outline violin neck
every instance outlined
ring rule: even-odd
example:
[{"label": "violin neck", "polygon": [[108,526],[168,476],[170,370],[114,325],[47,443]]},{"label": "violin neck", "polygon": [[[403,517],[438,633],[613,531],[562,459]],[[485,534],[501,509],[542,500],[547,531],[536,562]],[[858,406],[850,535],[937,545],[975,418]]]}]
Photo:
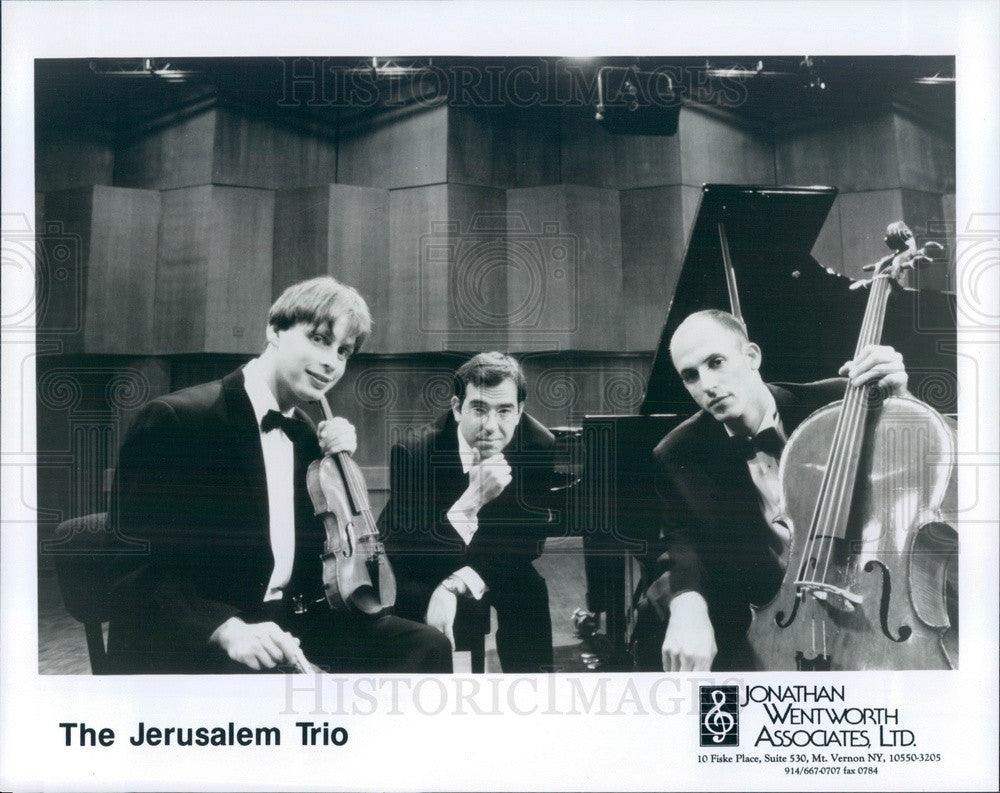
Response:
[{"label": "violin neck", "polygon": [[327,399],[325,394],[318,400],[326,420],[330,420],[334,418],[333,414]]},{"label": "violin neck", "polygon": [[[330,455],[336,461],[338,469],[345,484],[354,514],[370,513],[370,507],[366,483],[358,465],[346,451],[340,451]],[[332,411],[325,395],[319,400],[325,419],[330,420],[334,418]]]}]

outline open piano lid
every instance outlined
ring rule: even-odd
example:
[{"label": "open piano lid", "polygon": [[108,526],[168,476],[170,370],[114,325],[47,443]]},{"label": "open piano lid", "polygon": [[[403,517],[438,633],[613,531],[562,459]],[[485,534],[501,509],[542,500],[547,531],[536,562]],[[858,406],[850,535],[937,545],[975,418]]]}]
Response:
[{"label": "open piano lid", "polygon": [[[832,187],[710,185],[704,185],[699,208],[689,240],[680,276],[668,310],[640,413],[692,413],[695,407],[670,361],[668,342],[679,323],[692,312],[711,307],[731,311],[719,226],[723,225],[741,309],[750,336],[763,350],[762,374],[766,381],[808,382],[836,375],[841,364],[852,358],[866,302],[867,289],[849,290],[852,280],[822,266],[810,254],[838,191]],[[895,290],[887,314],[883,342],[901,350],[911,376],[910,390],[942,412],[954,411],[955,335],[954,297],[940,293]],[[932,373],[931,398],[918,389],[921,373]],[[872,262],[889,251],[871,251]]]}]

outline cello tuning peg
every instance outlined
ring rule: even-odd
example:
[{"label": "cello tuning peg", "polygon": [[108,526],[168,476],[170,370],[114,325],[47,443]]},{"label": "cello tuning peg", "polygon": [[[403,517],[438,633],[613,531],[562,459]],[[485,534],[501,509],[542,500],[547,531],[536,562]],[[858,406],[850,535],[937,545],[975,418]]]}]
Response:
[{"label": "cello tuning peg", "polygon": [[849,290],[855,290],[864,288],[868,286],[869,282],[867,281],[855,281],[849,285]]},{"label": "cello tuning peg", "polygon": [[878,265],[874,263],[870,263],[872,264],[867,264],[862,266],[862,271],[866,272],[870,272],[875,270]]}]

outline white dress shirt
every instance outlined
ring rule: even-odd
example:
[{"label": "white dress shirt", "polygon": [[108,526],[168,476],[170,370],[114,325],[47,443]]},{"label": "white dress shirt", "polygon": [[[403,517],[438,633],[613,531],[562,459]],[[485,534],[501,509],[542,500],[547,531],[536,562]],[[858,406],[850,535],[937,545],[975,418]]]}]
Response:
[{"label": "white dress shirt", "polygon": [[[789,527],[779,477],[779,459],[773,455],[758,450],[755,456],[747,461],[749,472],[758,494],[761,512],[773,534],[772,546],[784,565],[786,561],[791,533]],[[768,403],[763,419],[753,435],[773,427],[781,437],[783,441],[787,441],[787,435],[782,424],[773,395],[768,391]],[[727,432],[731,437],[736,434],[726,427]]]},{"label": "white dress shirt", "polygon": [[[291,577],[295,550],[294,472],[294,452],[293,443],[281,429],[274,429],[260,433],[267,489],[270,542],[274,566],[264,597],[264,601],[280,599]],[[253,359],[244,366],[244,386],[254,411],[258,427],[269,410],[279,410],[276,398],[265,381],[258,359]],[[291,417],[295,409],[290,409],[283,414]]]},{"label": "white dress shirt", "polygon": [[[478,520],[474,498],[467,489],[447,512],[446,516],[449,522],[462,539],[466,546],[470,544],[478,528]],[[480,600],[488,587],[480,576],[471,566],[465,566],[451,574],[463,581],[468,587],[475,600]],[[468,475],[473,463],[473,449],[466,441],[459,428],[456,428],[458,439],[458,451],[464,474]],[[507,464],[502,453],[490,458],[486,463]]]}]

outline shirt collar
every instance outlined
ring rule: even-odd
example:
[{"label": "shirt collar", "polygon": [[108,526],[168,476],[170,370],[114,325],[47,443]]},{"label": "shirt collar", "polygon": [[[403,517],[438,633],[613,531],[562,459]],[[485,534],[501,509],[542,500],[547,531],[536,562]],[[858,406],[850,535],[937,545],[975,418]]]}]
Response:
[{"label": "shirt collar", "polygon": [[[249,398],[259,427],[264,417],[269,410],[280,411],[276,398],[265,380],[260,361],[255,358],[248,362],[243,368],[244,382],[244,388]],[[284,412],[284,416],[291,417],[294,413],[294,407]]]}]

